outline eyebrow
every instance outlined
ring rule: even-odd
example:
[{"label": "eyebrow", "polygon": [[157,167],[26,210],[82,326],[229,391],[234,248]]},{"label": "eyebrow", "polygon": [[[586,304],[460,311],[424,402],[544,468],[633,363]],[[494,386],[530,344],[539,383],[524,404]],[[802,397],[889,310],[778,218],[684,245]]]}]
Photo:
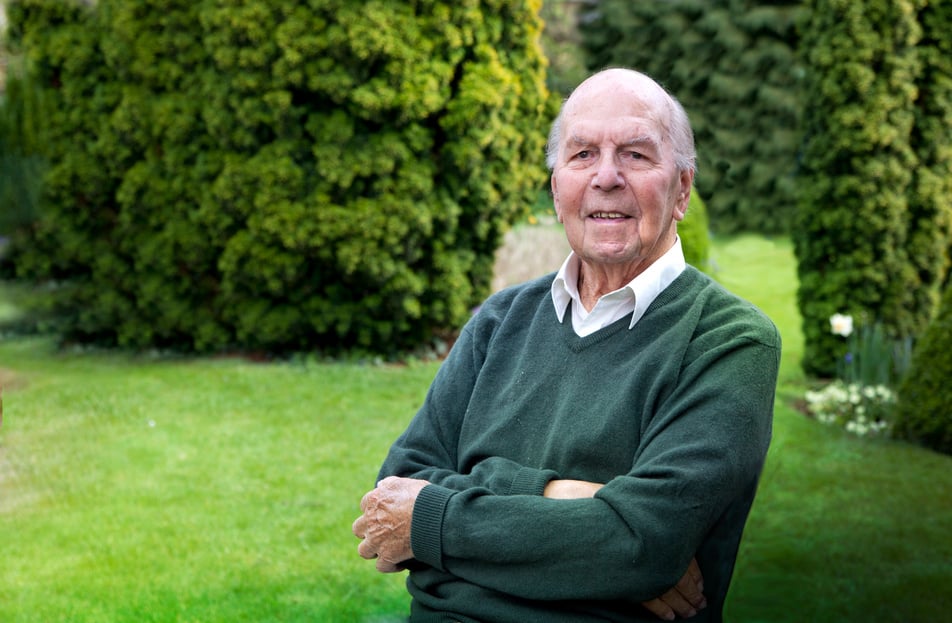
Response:
[{"label": "eyebrow", "polygon": [[592,142],[576,134],[574,134],[568,139],[567,143],[577,146],[587,146],[592,144]]},{"label": "eyebrow", "polygon": [[[659,146],[659,142],[652,136],[646,134],[637,136],[620,143],[621,146],[645,146],[657,148]],[[593,144],[593,142],[578,135],[572,135],[566,143],[576,146],[588,146]]]},{"label": "eyebrow", "polygon": [[659,142],[653,137],[649,135],[640,135],[622,143],[623,146],[646,146],[656,148],[659,146]]}]

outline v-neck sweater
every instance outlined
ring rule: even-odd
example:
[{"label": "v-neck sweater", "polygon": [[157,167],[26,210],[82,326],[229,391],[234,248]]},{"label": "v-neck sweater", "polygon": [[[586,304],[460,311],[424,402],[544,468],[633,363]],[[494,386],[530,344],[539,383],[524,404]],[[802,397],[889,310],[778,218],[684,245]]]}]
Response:
[{"label": "v-neck sweater", "polygon": [[[379,474],[428,479],[417,500],[412,520],[411,545],[415,555],[407,581],[413,621],[657,621],[640,603],[663,593],[678,581],[694,556],[701,566],[708,605],[693,621],[719,621],[743,529],[769,445],[781,340],[775,326],[763,313],[690,266],[654,301],[634,328],[625,317],[584,338],[576,335],[568,319],[560,323],[552,308],[550,289],[554,274],[492,295],[468,323],[432,383],[423,406],[391,449]],[[542,497],[545,485],[555,477],[606,483],[592,499],[555,500]]]}]

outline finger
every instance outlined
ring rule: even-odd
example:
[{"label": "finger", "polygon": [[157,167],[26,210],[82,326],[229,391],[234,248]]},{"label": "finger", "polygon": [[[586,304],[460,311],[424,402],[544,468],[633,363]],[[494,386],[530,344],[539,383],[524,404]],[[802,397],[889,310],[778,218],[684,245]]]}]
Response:
[{"label": "finger", "polygon": [[402,567],[397,564],[378,558],[376,565],[377,570],[382,573],[394,573],[402,570]]},{"label": "finger", "polygon": [[691,603],[693,606],[698,607],[704,598],[703,594],[701,593],[695,580],[686,574],[678,583],[673,590],[677,594],[679,598]]},{"label": "finger", "polygon": [[703,588],[703,580],[696,562],[693,559],[686,572],[682,577],[674,588],[681,597],[688,602],[695,608],[702,608],[706,606],[706,600],[702,592]]},{"label": "finger", "polygon": [[371,497],[376,493],[376,489],[367,492],[361,499],[360,506],[361,511],[365,513],[371,505]]},{"label": "finger", "polygon": [[652,600],[642,603],[643,606],[662,620],[674,620],[675,614],[673,610],[669,607],[660,599],[657,598]]},{"label": "finger", "polygon": [[386,488],[397,483],[394,482],[402,479],[396,476],[389,476],[377,482],[377,488]]},{"label": "finger", "polygon": [[694,616],[697,612],[696,608],[686,600],[684,596],[679,592],[677,588],[673,588],[658,598],[679,617],[686,618]]},{"label": "finger", "polygon": [[352,527],[352,532],[356,537],[361,538],[365,538],[365,526],[364,528],[365,519],[364,515],[361,515],[353,522]]},{"label": "finger", "polygon": [[704,588],[704,584],[703,577],[696,559],[694,557],[688,567],[687,573],[691,575],[695,582],[697,586],[698,592],[703,592]]},{"label": "finger", "polygon": [[362,558],[370,560],[378,557],[378,553],[375,546],[368,541],[370,540],[364,539],[358,546],[358,553]]}]

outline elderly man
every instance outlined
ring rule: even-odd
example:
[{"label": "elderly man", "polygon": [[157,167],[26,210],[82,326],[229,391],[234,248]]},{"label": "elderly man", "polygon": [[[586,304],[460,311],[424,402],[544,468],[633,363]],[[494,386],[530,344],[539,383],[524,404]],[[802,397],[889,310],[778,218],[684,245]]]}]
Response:
[{"label": "elderly man", "polygon": [[384,573],[407,569],[412,621],[648,621],[685,615],[700,621],[720,621],[739,543],[768,447],[780,350],[780,338],[769,318],[685,263],[675,227],[687,210],[694,174],[694,141],[686,114],[678,102],[647,76],[627,69],[609,69],[587,79],[569,96],[552,128],[548,148],[553,203],[573,251],[558,272],[493,295],[466,326],[436,376],[423,406],[391,449],[380,471],[381,482],[361,500],[362,515],[354,522],[360,553]]}]

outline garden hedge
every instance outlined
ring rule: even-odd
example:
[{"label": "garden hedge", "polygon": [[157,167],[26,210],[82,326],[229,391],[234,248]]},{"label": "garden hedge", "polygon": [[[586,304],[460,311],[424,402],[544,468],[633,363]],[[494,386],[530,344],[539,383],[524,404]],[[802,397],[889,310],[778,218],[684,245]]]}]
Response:
[{"label": "garden hedge", "polygon": [[710,242],[709,219],[706,205],[696,189],[692,188],[688,209],[685,218],[677,225],[678,235],[681,240],[686,262],[703,271],[710,272],[711,268],[709,260],[710,250]]},{"label": "garden hedge", "polygon": [[[799,204],[793,232],[799,275],[798,300],[805,340],[804,370],[811,375],[832,376],[840,341],[829,330],[829,318],[835,313],[849,313],[863,325],[880,324],[891,339],[917,337],[935,312],[938,287],[945,275],[949,242],[948,147],[949,143],[948,88],[947,59],[936,59],[933,71],[924,60],[941,30],[925,35],[921,23],[929,6],[924,0],[867,0],[863,2],[812,0],[807,3],[809,19],[804,25],[800,47],[806,72],[804,126],[806,137],[801,163]],[[945,82],[937,92],[931,81],[941,80]]]},{"label": "garden hedge", "polygon": [[894,435],[911,440],[943,453],[952,455],[952,382],[952,290],[946,288],[937,317],[930,324],[917,344],[913,354],[910,368],[900,384],[895,418]]},{"label": "garden hedge", "polygon": [[38,126],[42,123],[40,103],[36,97],[36,90],[15,75],[5,80],[3,97],[0,101],[0,237],[36,219],[41,187],[41,179],[44,163],[38,154],[33,143]]},{"label": "garden hedge", "polygon": [[908,285],[914,300],[913,309],[921,310],[918,323],[920,330],[937,308],[943,287],[948,279],[950,248],[952,244],[952,36],[952,2],[927,2],[918,15],[922,36],[917,48],[920,56],[920,73],[913,126],[910,141],[920,164],[914,168],[909,194],[908,241],[909,259],[918,280]]},{"label": "garden hedge", "polygon": [[741,232],[788,233],[795,209],[797,154],[802,138],[799,126],[801,107],[799,94],[802,72],[796,63],[797,22],[802,12],[801,0],[670,0],[663,2],[633,2],[629,0],[605,0],[584,4],[581,28],[589,67],[595,69],[610,65],[632,66],[654,76],[678,97],[689,113],[696,136],[700,174],[695,183],[709,210],[712,230],[719,233]]},{"label": "garden hedge", "polygon": [[458,327],[488,291],[493,255],[507,227],[526,214],[544,177],[543,154],[548,112],[537,0],[434,0],[343,3],[334,0],[222,3],[209,0],[100,0],[96,3],[20,0],[8,6],[11,44],[50,108],[40,142],[49,165],[39,220],[12,235],[12,258],[18,278],[50,285],[67,337],[85,342],[204,351],[240,348],[273,351],[354,349],[390,353],[419,345],[442,331]]}]

